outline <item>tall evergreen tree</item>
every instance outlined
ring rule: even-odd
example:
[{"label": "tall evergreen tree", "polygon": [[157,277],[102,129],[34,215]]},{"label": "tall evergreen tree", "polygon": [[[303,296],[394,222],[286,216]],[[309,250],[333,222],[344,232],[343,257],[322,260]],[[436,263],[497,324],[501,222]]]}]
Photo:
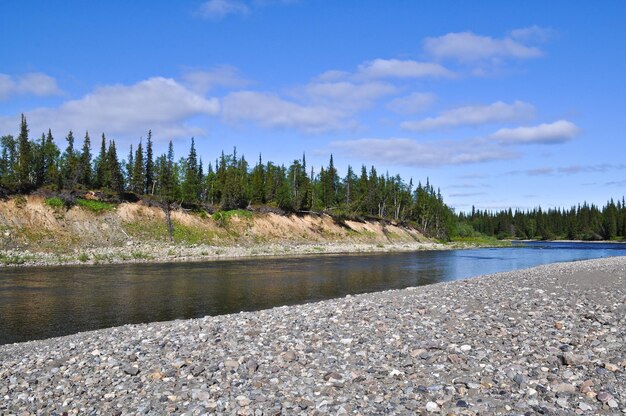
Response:
[{"label": "tall evergreen tree", "polygon": [[116,150],[115,141],[111,140],[109,143],[106,159],[106,165],[107,171],[105,177],[105,187],[118,194],[124,192],[124,180],[121,167]]},{"label": "tall evergreen tree", "polygon": [[139,195],[143,194],[145,189],[145,164],[143,150],[142,146],[142,142],[140,141],[137,147],[134,157],[134,163],[132,171],[131,191]]},{"label": "tall evergreen tree", "polygon": [[200,192],[200,178],[198,172],[198,160],[196,151],[194,138],[192,138],[189,154],[185,162],[184,177],[182,187],[182,197],[184,201],[191,203],[196,203],[198,200]]},{"label": "tall evergreen tree", "polygon": [[95,175],[93,185],[97,189],[105,187],[108,174],[107,173],[107,153],[105,133],[102,134],[100,152],[94,163],[95,167]]},{"label": "tall evergreen tree", "polygon": [[88,189],[92,186],[92,171],[91,160],[92,160],[90,139],[88,131],[86,131],[83,143],[82,150],[80,154],[79,167],[79,182]]},{"label": "tall evergreen tree", "polygon": [[145,194],[154,194],[154,167],[153,156],[152,133],[150,129],[147,138],[146,148],[145,171]]},{"label": "tall evergreen tree", "polygon": [[62,186],[66,189],[73,190],[79,178],[78,165],[78,156],[74,148],[74,139],[73,132],[70,130],[66,138],[67,142],[67,146],[62,158],[61,178]]},{"label": "tall evergreen tree", "polygon": [[26,191],[32,186],[31,173],[31,146],[28,135],[29,131],[24,113],[21,116],[20,133],[18,137],[17,144],[18,159],[17,160],[17,182],[18,188],[22,191]]}]

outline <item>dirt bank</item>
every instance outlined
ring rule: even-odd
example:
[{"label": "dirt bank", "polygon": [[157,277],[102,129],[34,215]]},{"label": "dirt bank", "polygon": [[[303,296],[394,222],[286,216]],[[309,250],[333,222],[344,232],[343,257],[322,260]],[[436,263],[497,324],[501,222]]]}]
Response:
[{"label": "dirt bank", "polygon": [[174,227],[174,242],[169,241],[163,209],[141,203],[122,203],[117,205],[83,206],[53,206],[42,197],[29,196],[0,200],[0,265],[44,265],[61,264],[207,260],[221,258],[268,255],[292,255],[312,253],[330,253],[440,249],[445,247],[426,238],[417,229],[382,221],[362,221],[348,220],[339,222],[324,214],[285,215],[236,211],[211,215],[182,210],[173,211],[172,216]]}]

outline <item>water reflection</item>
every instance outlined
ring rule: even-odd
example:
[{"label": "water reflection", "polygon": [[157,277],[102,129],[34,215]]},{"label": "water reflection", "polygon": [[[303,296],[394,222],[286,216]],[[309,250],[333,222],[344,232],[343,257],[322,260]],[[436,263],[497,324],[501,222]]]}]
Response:
[{"label": "water reflection", "polygon": [[313,301],[352,294],[422,285],[555,262],[626,254],[626,245],[595,245],[554,246],[546,245],[518,248],[366,255],[352,255],[309,257],[286,259],[257,259],[205,263],[34,268],[22,269],[0,269],[0,344],[51,337],[83,331],[132,323],[159,321],[230,313]]}]

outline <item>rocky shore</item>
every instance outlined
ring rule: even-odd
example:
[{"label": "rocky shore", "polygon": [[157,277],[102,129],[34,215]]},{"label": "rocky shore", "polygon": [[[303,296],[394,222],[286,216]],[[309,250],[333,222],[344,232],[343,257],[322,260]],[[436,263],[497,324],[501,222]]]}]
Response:
[{"label": "rocky shore", "polygon": [[253,244],[219,245],[195,244],[188,245],[151,242],[131,242],[123,246],[91,247],[64,253],[56,253],[22,250],[5,250],[0,256],[0,267],[14,267],[105,264],[136,263],[160,263],[206,261],[273,256],[289,256],[356,253],[397,252],[428,250],[442,250],[479,247],[475,244],[424,242],[397,242],[377,243],[335,242],[299,243],[294,242]]},{"label": "rocky shore", "polygon": [[354,296],[316,303],[192,320],[126,326],[0,347],[0,415],[52,414],[109,415],[218,414],[247,415],[308,414],[402,414],[509,415],[544,414],[557,415],[626,413],[626,256],[548,266],[416,288]]}]

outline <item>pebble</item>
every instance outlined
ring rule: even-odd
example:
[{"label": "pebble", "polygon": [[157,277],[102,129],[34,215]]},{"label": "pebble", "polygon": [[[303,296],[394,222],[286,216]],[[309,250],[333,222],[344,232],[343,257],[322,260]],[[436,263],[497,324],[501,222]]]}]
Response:
[{"label": "pebble", "polygon": [[88,414],[92,415],[133,414],[229,415],[332,414],[420,414],[425,412],[468,416],[494,414],[626,414],[626,374],[624,370],[626,334],[626,258],[611,258],[548,266],[422,287],[353,296],[320,302],[221,316],[109,328],[52,339],[0,346],[0,414]]}]

